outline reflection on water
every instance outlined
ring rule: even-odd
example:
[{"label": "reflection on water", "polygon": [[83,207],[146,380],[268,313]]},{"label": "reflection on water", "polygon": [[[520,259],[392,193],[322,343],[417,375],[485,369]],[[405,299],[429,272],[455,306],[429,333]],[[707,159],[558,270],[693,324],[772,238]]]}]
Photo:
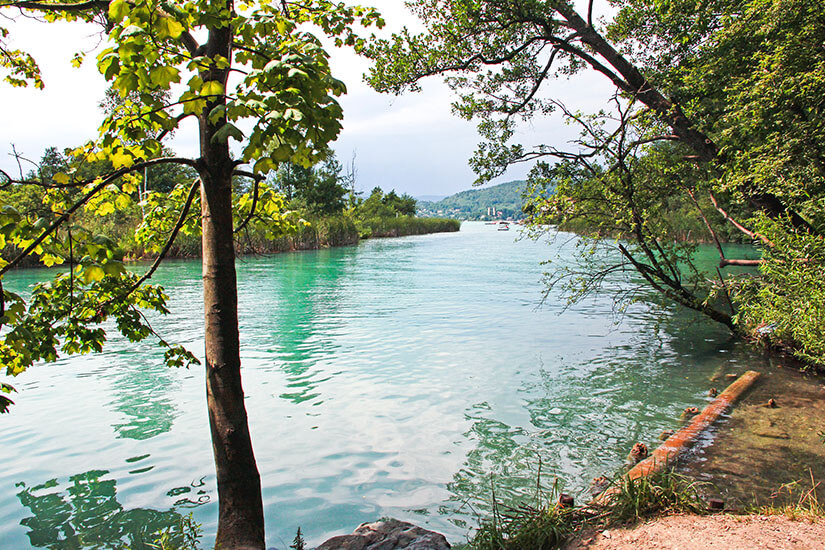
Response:
[{"label": "reflection on water", "polygon": [[32,514],[20,520],[20,524],[28,528],[27,535],[32,547],[54,550],[72,550],[84,548],[106,550],[150,550],[162,531],[169,530],[172,535],[171,543],[179,545],[183,542],[182,524],[184,517],[174,509],[158,510],[147,508],[125,509],[117,500],[117,480],[106,478],[109,472],[105,470],[91,470],[86,472],[70,476],[65,488],[56,478],[30,487],[24,482],[16,483],[18,500]]},{"label": "reflection on water", "polygon": [[[318,362],[335,354],[336,350],[334,335],[342,323],[341,318],[337,315],[341,297],[341,281],[347,274],[347,254],[355,249],[344,249],[343,254],[322,250],[313,255],[299,254],[285,255],[277,266],[277,273],[273,274],[270,264],[260,269],[252,265],[241,275],[248,275],[246,285],[259,285],[255,300],[265,299],[267,303],[280,305],[273,309],[268,319],[269,326],[263,332],[270,340],[269,351],[274,354],[272,364],[280,366],[288,379],[284,389],[279,397],[297,404],[305,402],[318,402],[320,394],[316,392],[319,383],[329,378],[316,367]],[[277,284],[273,284],[273,275],[277,276]]]},{"label": "reflection on water", "polygon": [[[118,437],[139,440],[145,440],[171,430],[174,421],[178,414],[173,394],[180,390],[180,385],[167,367],[161,364],[122,365],[118,363],[109,367],[118,374],[112,375],[114,393],[113,398],[114,409],[126,418],[112,425]],[[123,358],[127,361],[134,361],[134,354],[129,354]]]},{"label": "reflection on water", "polygon": [[[534,496],[539,463],[546,488],[555,484],[574,494],[584,491],[593,477],[617,471],[634,442],[655,445],[662,429],[678,427],[681,410],[704,403],[713,376],[764,368],[763,358],[699,317],[675,309],[659,321],[643,303],[628,311],[621,325],[614,325],[610,300],[598,297],[559,314],[565,302],[553,293],[541,309],[543,261],[554,249],[480,224],[467,224],[460,233],[368,241],[356,247],[243,259],[238,264],[240,330],[244,383],[254,447],[262,481],[269,547],[287,548],[299,525],[311,545],[384,515],[410,520],[462,541],[493,490],[503,500]],[[171,522],[189,508],[204,527],[204,546],[208,547],[216,529],[215,485],[201,369],[170,370],[161,366],[162,350],[150,344],[136,345],[113,337],[105,354],[70,358],[25,372],[15,384],[21,392],[11,414],[0,419],[0,548],[27,549],[36,539],[48,547],[110,548]],[[201,266],[197,261],[172,261],[154,275],[169,290],[171,316],[153,319],[155,329],[198,353],[202,348]],[[13,291],[43,276],[43,272],[21,271],[5,282]],[[66,480],[66,484],[28,486],[29,480]],[[109,520],[115,524],[113,535],[97,535]],[[624,283],[618,279],[606,282],[614,289]],[[96,535],[111,546],[95,546]]]},{"label": "reflection on water", "polygon": [[537,482],[546,480],[538,480],[539,463],[545,460],[546,452],[520,427],[512,427],[501,421],[485,417],[491,413],[490,404],[483,402],[473,405],[465,414],[465,418],[472,423],[469,430],[462,435],[469,441],[474,442],[475,446],[466,455],[463,466],[456,472],[447,487],[451,495],[449,504],[442,506],[439,512],[449,516],[450,522],[461,528],[473,523],[473,515],[489,513],[493,497],[508,504],[527,501],[532,502],[535,497]]}]

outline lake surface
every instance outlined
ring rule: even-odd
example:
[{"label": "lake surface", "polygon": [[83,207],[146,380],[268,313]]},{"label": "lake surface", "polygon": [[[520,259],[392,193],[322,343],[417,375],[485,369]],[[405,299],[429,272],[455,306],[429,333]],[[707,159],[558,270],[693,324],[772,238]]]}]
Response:
[{"label": "lake surface", "polygon": [[[383,516],[399,517],[442,532],[454,543],[464,540],[485,508],[493,486],[502,500],[534,495],[540,462],[542,483],[581,495],[595,475],[614,475],[637,440],[653,445],[662,429],[676,427],[683,408],[704,403],[713,373],[736,373],[763,365],[764,358],[730,339],[727,332],[686,312],[674,312],[659,320],[642,306],[633,307],[616,326],[609,297],[590,300],[562,312],[564,301],[552,293],[541,307],[543,260],[553,256],[566,237],[553,244],[516,239],[517,231],[500,232],[481,223],[465,223],[459,233],[365,241],[359,246],[240,259],[238,269],[243,374],[254,447],[262,477],[268,547],[287,548],[299,525],[311,545]],[[150,343],[134,345],[112,335],[105,352],[34,367],[13,381],[19,390],[11,413],[0,418],[0,549],[119,548],[122,540],[139,549],[148,532],[165,527],[191,512],[204,529],[204,547],[214,540],[217,500],[201,369],[175,370],[161,366],[162,349]],[[170,261],[152,279],[168,288],[172,314],[154,321],[155,330],[202,356],[202,311],[199,261]],[[18,271],[3,281],[8,289],[19,290],[45,276],[43,270]]]}]

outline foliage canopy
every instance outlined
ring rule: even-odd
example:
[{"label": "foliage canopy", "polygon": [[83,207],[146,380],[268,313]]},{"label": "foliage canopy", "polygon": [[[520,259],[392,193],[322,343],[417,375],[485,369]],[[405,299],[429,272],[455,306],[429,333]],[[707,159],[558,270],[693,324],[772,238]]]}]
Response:
[{"label": "foliage canopy", "polygon": [[[825,335],[821,244],[823,236],[825,96],[825,5],[815,0],[621,0],[578,4],[567,0],[531,1],[416,0],[410,3],[427,30],[419,35],[405,30],[370,49],[376,64],[369,80],[377,89],[396,93],[417,87],[420,79],[440,73],[460,95],[453,107],[458,115],[476,120],[483,140],[471,162],[482,183],[499,175],[513,163],[532,162],[532,198],[526,206],[536,229],[560,223],[596,238],[581,240],[581,266],[551,274],[551,283],[563,283],[574,300],[600,288],[611,277],[626,276],[633,285],[617,299],[624,305],[645,295],[640,289],[652,287],[668,300],[701,312],[741,334],[766,336],[770,344],[788,346],[805,359],[825,365],[825,355],[819,343]],[[551,87],[554,78],[566,78],[587,70],[604,76],[616,93],[599,113],[582,113],[558,100]],[[556,113],[580,130],[580,138],[564,148],[547,142],[531,147],[515,141],[522,123]],[[695,241],[714,242],[720,255],[718,272],[702,270],[694,263]],[[729,258],[724,243],[733,239],[756,244],[760,258]],[[752,266],[759,273],[722,275],[730,266]],[[605,20],[593,17],[594,4],[613,13]]]}]

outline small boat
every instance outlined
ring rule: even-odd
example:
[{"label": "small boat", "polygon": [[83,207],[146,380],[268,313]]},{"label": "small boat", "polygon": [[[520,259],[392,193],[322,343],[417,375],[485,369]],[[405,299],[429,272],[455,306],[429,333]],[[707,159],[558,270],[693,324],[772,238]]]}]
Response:
[{"label": "small boat", "polygon": [[503,221],[499,223],[497,230],[500,231],[507,231],[510,229],[509,222],[508,222]]}]

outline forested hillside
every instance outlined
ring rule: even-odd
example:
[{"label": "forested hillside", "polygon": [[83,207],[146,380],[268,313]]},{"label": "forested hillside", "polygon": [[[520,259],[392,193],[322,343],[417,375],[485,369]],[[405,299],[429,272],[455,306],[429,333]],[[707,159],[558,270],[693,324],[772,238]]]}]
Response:
[{"label": "forested hillside", "polygon": [[418,201],[418,215],[424,217],[447,216],[465,220],[506,219],[520,219],[524,216],[522,212],[522,207],[524,203],[523,194],[526,185],[524,180],[517,180],[492,186],[480,187],[460,192],[436,202]]}]

